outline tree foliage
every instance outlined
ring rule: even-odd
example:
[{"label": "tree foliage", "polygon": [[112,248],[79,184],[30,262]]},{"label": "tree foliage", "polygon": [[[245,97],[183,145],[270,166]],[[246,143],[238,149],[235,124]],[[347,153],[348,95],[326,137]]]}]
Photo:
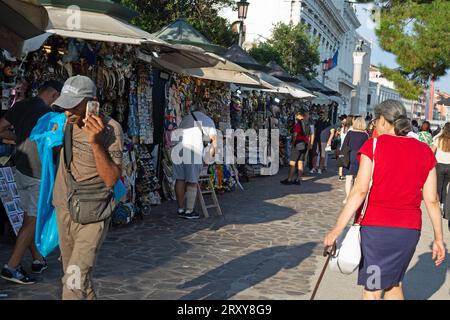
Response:
[{"label": "tree foliage", "polygon": [[274,48],[266,42],[263,42],[252,48],[249,52],[255,60],[259,62],[260,64],[265,65],[270,62],[273,61],[277,62],[279,65],[283,65],[283,62],[280,55],[276,52]]},{"label": "tree foliage", "polygon": [[290,24],[280,23],[274,27],[271,38],[251,50],[250,53],[260,63],[265,64],[273,60],[281,65],[292,75],[304,75],[310,79],[317,76],[316,67],[320,62],[319,47],[319,43],[318,39],[312,40],[306,27],[301,24],[294,25]]},{"label": "tree foliage", "polygon": [[[426,85],[430,79],[436,80],[445,75],[450,66],[450,1],[446,0],[392,0],[383,2],[379,8],[381,12],[380,27],[376,32],[381,48],[395,55],[400,68],[389,72],[385,69],[386,73],[394,82],[402,95],[407,96],[415,92],[418,85]],[[371,1],[358,1],[362,3]]]},{"label": "tree foliage", "polygon": [[117,2],[129,7],[141,14],[132,22],[147,32],[153,33],[158,31],[178,18],[184,18],[205,36],[209,40],[214,44],[221,45],[227,47],[236,42],[236,34],[232,32],[230,23],[224,18],[219,16],[219,12],[222,8],[235,6],[235,0],[114,0]]}]

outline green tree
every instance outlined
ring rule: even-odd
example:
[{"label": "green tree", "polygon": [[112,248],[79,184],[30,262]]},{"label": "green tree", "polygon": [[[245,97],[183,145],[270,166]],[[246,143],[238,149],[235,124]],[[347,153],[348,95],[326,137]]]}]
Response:
[{"label": "green tree", "polygon": [[223,8],[228,7],[232,7],[236,4],[234,0],[114,0],[136,11],[141,15],[134,19],[133,23],[148,32],[153,33],[158,31],[178,18],[184,18],[203,34],[209,40],[214,44],[227,47],[236,42],[236,34],[232,32],[230,23],[226,19],[219,16],[219,11]]},{"label": "green tree", "polygon": [[384,69],[385,73],[396,85],[403,96],[411,98],[417,91],[418,86],[426,86],[430,79],[436,80],[445,75],[450,66],[450,1],[446,0],[393,0],[383,2],[377,9],[381,11],[380,18],[380,27],[376,32],[381,47],[396,56],[399,69],[393,70]]},{"label": "green tree", "polygon": [[270,62],[273,61],[277,62],[280,66],[284,63],[283,62],[280,55],[276,52],[274,48],[266,42],[263,42],[253,47],[249,52],[256,61],[263,65],[265,65]]},{"label": "green tree", "polygon": [[313,40],[310,37],[307,27],[301,24],[293,25],[291,24],[279,23],[274,27],[271,38],[265,43],[262,43],[250,51],[254,58],[261,63],[265,64],[273,59],[280,64],[292,75],[303,75],[310,79],[317,76],[316,67],[320,62],[319,47],[319,42],[317,38]]}]

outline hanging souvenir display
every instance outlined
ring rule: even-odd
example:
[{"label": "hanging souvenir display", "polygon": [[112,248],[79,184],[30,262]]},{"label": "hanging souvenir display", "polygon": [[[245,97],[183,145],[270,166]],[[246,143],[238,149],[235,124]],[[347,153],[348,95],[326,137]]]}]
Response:
[{"label": "hanging souvenir display", "polygon": [[152,87],[153,83],[152,78],[152,68],[148,65],[142,64],[138,66],[138,81],[137,94],[138,108],[139,130],[140,144],[153,144],[153,118]]},{"label": "hanging souvenir display", "polygon": [[[25,60],[19,61],[7,54],[0,51],[0,80],[2,109],[7,110],[16,101],[29,97],[36,96],[40,85],[47,80],[57,80],[63,82],[68,78],[78,74],[88,76],[95,82],[97,89],[97,98],[100,104],[101,115],[112,117],[122,125],[125,135],[123,161],[123,171],[121,179],[128,192],[121,200],[113,216],[113,224],[124,224],[132,222],[137,213],[148,214],[152,205],[157,205],[161,203],[159,191],[162,187],[157,177],[157,159],[150,154],[154,140],[153,117],[153,91],[152,66],[137,59],[135,46],[116,43],[111,43],[51,36],[40,49],[27,55]],[[178,108],[182,108],[180,99]],[[180,109],[179,115],[180,119],[182,113]]]}]

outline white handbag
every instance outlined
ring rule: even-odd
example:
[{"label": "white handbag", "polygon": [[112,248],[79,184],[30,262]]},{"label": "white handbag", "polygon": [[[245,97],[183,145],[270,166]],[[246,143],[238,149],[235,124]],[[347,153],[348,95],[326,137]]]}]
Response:
[{"label": "white handbag", "polygon": [[336,241],[336,251],[331,253],[331,257],[329,265],[331,270],[334,271],[349,275],[355,271],[359,266],[361,259],[361,244],[360,233],[361,223],[366,212],[369,197],[373,182],[373,175],[375,164],[375,154],[377,139],[374,139],[373,144],[373,163],[369,191],[366,196],[364,205],[358,222],[354,224],[344,232],[341,235]]}]

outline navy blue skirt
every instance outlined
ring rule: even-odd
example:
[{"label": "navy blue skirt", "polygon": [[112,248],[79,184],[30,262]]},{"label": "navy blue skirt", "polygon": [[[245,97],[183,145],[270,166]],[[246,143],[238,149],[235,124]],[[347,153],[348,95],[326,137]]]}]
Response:
[{"label": "navy blue skirt", "polygon": [[396,286],[403,281],[404,276],[410,263],[416,249],[417,244],[420,238],[420,231],[412,229],[379,227],[371,226],[361,226],[361,238],[362,258],[359,269],[358,284],[364,286],[366,290],[370,291],[383,290]]}]

